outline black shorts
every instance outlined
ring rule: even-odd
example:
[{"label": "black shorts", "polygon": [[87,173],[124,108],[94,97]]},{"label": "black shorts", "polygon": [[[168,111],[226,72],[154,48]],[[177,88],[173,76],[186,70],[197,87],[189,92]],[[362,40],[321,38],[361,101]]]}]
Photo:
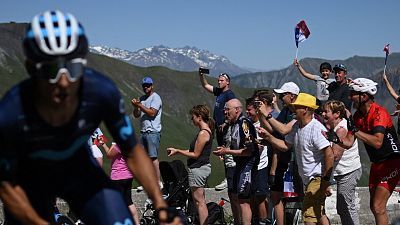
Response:
[{"label": "black shorts", "polygon": [[287,171],[288,167],[288,163],[278,163],[275,173],[275,184],[270,187],[271,191],[278,192],[283,192],[284,188],[284,173]]},{"label": "black shorts", "polygon": [[250,199],[252,194],[252,182],[254,182],[256,173],[257,172],[257,168],[258,167],[254,166],[254,162],[250,162],[246,164],[241,166],[236,165],[236,167],[233,180],[234,180],[234,189],[235,187],[234,193],[238,194],[238,199]]},{"label": "black shorts", "polygon": [[115,180],[111,180],[113,184],[115,184],[121,192],[125,201],[126,202],[128,206],[133,204],[132,199],[132,192],[131,194],[132,184],[133,178],[128,178],[130,179]]},{"label": "black shorts", "polygon": [[252,191],[254,195],[259,196],[267,196],[269,192],[268,179],[268,175],[269,169],[266,167],[260,170],[257,170],[255,177],[255,179],[252,186]]}]

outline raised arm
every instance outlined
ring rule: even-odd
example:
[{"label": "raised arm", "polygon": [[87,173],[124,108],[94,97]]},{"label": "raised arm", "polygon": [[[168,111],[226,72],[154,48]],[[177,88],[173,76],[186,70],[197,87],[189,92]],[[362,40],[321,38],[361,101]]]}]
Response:
[{"label": "raised arm", "polygon": [[206,79],[204,74],[199,71],[199,75],[200,81],[204,89],[211,93],[213,93],[213,86],[208,83]]},{"label": "raised arm", "polygon": [[383,74],[383,79],[385,86],[386,84],[387,89],[393,98],[397,101],[399,97],[399,96],[394,89],[387,78],[386,74]]},{"label": "raised arm", "polygon": [[298,69],[301,75],[302,75],[308,79],[313,80],[315,80],[315,75],[312,74],[307,72],[307,71],[304,70],[304,69],[298,61],[296,58],[294,61],[294,64]]}]

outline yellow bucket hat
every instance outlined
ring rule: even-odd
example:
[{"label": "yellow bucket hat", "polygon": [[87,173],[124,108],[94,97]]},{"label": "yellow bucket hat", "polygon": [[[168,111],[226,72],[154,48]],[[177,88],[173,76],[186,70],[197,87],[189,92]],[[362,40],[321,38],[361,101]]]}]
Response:
[{"label": "yellow bucket hat", "polygon": [[296,106],[294,105],[305,106],[310,108],[317,109],[319,107],[316,103],[316,98],[313,96],[309,94],[305,93],[299,93],[296,100],[290,105]]}]

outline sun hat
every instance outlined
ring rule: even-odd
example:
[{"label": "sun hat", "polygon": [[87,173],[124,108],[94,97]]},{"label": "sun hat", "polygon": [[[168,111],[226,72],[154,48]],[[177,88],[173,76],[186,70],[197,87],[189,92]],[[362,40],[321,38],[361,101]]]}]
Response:
[{"label": "sun hat", "polygon": [[291,103],[291,105],[296,106],[296,105],[309,107],[310,108],[317,109],[319,107],[316,103],[316,97],[312,95],[305,93],[300,93],[297,97],[295,101],[296,102]]}]

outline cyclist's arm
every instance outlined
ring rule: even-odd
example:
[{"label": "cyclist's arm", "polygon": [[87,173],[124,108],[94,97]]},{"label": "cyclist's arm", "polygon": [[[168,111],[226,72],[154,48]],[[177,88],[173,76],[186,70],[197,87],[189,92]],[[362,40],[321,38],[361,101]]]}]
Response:
[{"label": "cyclist's arm", "polygon": [[294,64],[298,69],[301,74],[302,75],[307,78],[311,80],[315,80],[315,75],[312,74],[307,72],[307,71],[304,70],[304,69],[297,60],[298,59],[295,59]]},{"label": "cyclist's arm", "polygon": [[380,149],[383,143],[384,135],[384,133],[377,132],[372,135],[361,131],[358,131],[353,135],[357,138],[364,142],[364,143],[373,147],[376,149]]},{"label": "cyclist's arm", "polygon": [[199,75],[200,81],[204,89],[211,93],[213,93],[213,86],[208,83],[206,79],[204,74],[203,73],[199,73]]},{"label": "cyclist's arm", "polygon": [[128,166],[138,180],[142,185],[148,196],[152,201],[156,209],[164,208],[168,206],[162,197],[162,194],[158,185],[158,182],[156,177],[156,173],[152,162],[147,153],[144,149],[142,145],[138,143],[131,150],[127,155],[126,161]]},{"label": "cyclist's arm", "polygon": [[383,75],[383,80],[389,92],[393,98],[397,101],[399,97],[399,96],[394,89],[387,78],[387,76],[385,75]]},{"label": "cyclist's arm", "polygon": [[14,186],[10,184],[10,183],[6,181],[2,181],[0,184],[0,197],[8,211],[15,216],[18,220],[24,224],[35,225],[49,225],[50,223],[41,218],[33,208],[28,199],[23,189],[19,186]]}]

